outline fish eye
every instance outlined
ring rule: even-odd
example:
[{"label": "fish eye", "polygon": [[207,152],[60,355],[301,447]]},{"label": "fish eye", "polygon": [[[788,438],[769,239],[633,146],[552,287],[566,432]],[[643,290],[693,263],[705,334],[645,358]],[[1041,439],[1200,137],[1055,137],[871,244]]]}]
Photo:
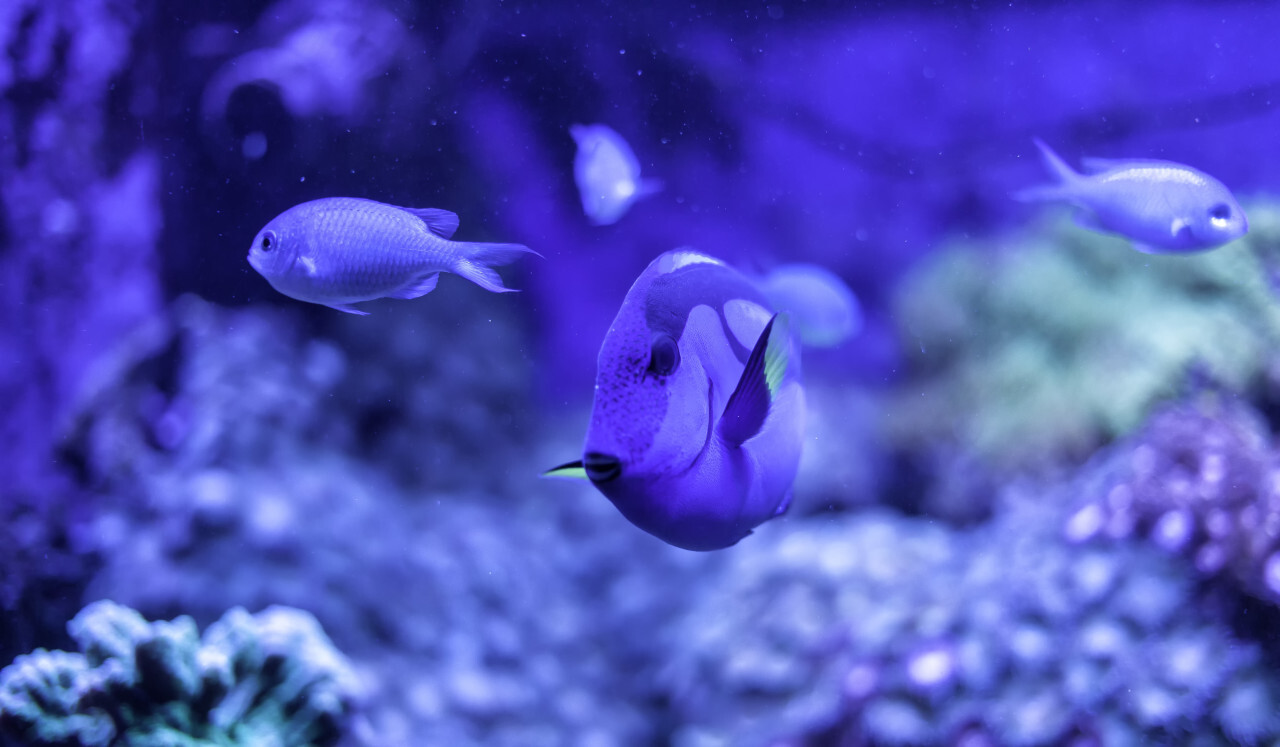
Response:
[{"label": "fish eye", "polygon": [[260,248],[265,252],[271,251],[276,245],[278,241],[273,231],[266,231],[262,236],[260,243]]},{"label": "fish eye", "polygon": [[678,344],[670,335],[659,333],[654,336],[652,340],[648,370],[659,376],[666,376],[675,371],[680,361],[680,355]]},{"label": "fish eye", "polygon": [[1231,209],[1227,204],[1219,203],[1211,208],[1209,212],[1209,216],[1212,222],[1215,226],[1222,227],[1228,222],[1231,217]]}]

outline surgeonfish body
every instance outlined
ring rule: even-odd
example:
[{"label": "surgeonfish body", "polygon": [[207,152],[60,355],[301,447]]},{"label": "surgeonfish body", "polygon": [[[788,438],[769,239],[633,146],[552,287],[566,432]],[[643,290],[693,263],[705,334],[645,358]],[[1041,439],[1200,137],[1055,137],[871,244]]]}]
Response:
[{"label": "surgeonfish body", "polygon": [[787,313],[802,343],[810,347],[827,348],[838,346],[858,332],[862,325],[862,312],[856,296],[840,277],[823,267],[805,263],[779,265],[757,282],[761,290],[775,310]]},{"label": "surgeonfish body", "polygon": [[721,261],[691,250],[674,250],[657,257],[632,285],[599,351],[594,403],[582,460],[551,470],[550,475],[581,471],[635,525],[673,545],[690,550],[714,550],[734,545],[761,523],[787,510],[802,449],[805,405],[799,374],[799,350],[787,328],[786,315],[776,315],[751,281]]},{"label": "surgeonfish body", "polygon": [[523,245],[458,242],[449,240],[459,225],[458,216],[446,210],[404,208],[365,199],[336,197],[304,202],[281,213],[258,232],[249,251],[248,262],[278,291],[297,300],[320,304],[352,314],[367,314],[350,304],[386,297],[411,300],[434,290],[440,272],[455,273],[492,292],[510,292],[492,267],[507,264],[526,254],[537,254]]},{"label": "surgeonfish body", "polygon": [[663,185],[659,180],[642,179],[640,164],[627,142],[614,129],[602,124],[583,125],[575,124],[570,126],[570,133],[578,146],[573,168],[585,215],[596,225],[607,225],[617,222],[637,199],[661,190]]},{"label": "surgeonfish body", "polygon": [[1058,179],[1057,183],[1028,189],[1014,195],[1024,201],[1042,200],[1064,201],[1089,211],[1080,221],[1088,228],[1129,238],[1137,250],[1149,253],[1184,253],[1208,250],[1243,236],[1249,230],[1246,216],[1228,189],[1216,179],[1191,167],[1168,161],[1136,160],[1084,159],[1085,173],[1077,173],[1048,146],[1037,138],[1036,143],[1048,168]]}]

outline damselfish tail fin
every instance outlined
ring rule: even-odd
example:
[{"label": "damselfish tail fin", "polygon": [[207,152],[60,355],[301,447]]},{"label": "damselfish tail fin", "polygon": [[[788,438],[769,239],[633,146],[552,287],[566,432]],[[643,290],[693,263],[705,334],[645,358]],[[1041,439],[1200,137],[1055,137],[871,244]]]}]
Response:
[{"label": "damselfish tail fin", "polygon": [[453,269],[455,273],[473,282],[488,291],[498,293],[516,291],[504,286],[501,278],[492,268],[513,262],[526,254],[541,255],[525,246],[517,244],[483,243],[461,243],[462,255]]},{"label": "damselfish tail fin", "polygon": [[1048,169],[1057,180],[1055,183],[1033,187],[1016,192],[1012,195],[1017,200],[1026,202],[1065,199],[1074,193],[1076,184],[1081,176],[1074,170],[1044,142],[1038,138],[1034,138],[1034,142],[1039,150]]}]

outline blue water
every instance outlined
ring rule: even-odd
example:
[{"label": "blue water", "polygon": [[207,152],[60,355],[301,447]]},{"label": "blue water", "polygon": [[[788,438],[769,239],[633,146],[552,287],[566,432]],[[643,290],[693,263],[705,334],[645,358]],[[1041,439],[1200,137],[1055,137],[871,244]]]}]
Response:
[{"label": "blue water", "polygon": [[[1280,6],[1254,2],[592,4],[355,2],[195,3],[5,0],[0,15],[0,666],[0,740],[7,744],[663,745],[1075,745],[1280,744],[1280,480],[1280,358],[1280,137]],[[803,350],[807,427],[790,509],[730,548],[702,554],[675,548],[631,525],[591,483],[540,478],[548,468],[582,458],[601,345],[629,287],[655,256],[689,246],[755,277],[801,261],[833,272],[858,300],[856,334],[836,346]],[[457,213],[459,241],[522,243],[540,254],[498,269],[515,293],[493,294],[448,273],[426,297],[361,301],[362,317],[281,295],[245,259],[259,229],[293,204],[337,195]],[[1174,161],[1219,179],[1249,216],[1244,238],[1189,256],[1139,253],[1125,237],[1096,233],[1068,205],[1020,203],[1011,194],[1049,180],[1035,137],[1078,168],[1085,157]],[[584,213],[572,126],[606,124],[634,152],[638,198],[607,224]]]}]

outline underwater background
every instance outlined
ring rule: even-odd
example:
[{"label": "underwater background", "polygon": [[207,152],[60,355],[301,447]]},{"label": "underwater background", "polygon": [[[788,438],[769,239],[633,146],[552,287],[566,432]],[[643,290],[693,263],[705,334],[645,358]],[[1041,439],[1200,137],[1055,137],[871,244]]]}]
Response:
[{"label": "underwater background", "polygon": [[[0,666],[0,740],[13,745],[1032,745],[1280,745],[1280,285],[1280,4],[1260,2],[539,3],[535,2],[2,0],[0,29]],[[860,328],[839,346],[804,351],[808,426],[791,508],[730,548],[702,554],[675,548],[633,526],[589,484],[540,478],[546,469],[581,456],[601,343],[629,286],[656,255],[687,245],[755,274],[798,261],[830,269],[857,295]],[[359,317],[280,295],[244,259],[257,231],[293,204],[336,195],[457,212],[463,240],[520,242],[539,253],[501,270],[513,294],[490,294],[452,275],[422,299],[373,301]],[[1074,164],[1084,156],[1163,159],[1197,167],[1227,184],[1249,217],[1247,236],[1202,254],[1148,254],[1077,224],[1068,208],[1014,201],[1014,192],[1047,181],[1036,137]],[[573,124],[608,124],[661,186],[606,226],[587,219],[575,181]]]}]

